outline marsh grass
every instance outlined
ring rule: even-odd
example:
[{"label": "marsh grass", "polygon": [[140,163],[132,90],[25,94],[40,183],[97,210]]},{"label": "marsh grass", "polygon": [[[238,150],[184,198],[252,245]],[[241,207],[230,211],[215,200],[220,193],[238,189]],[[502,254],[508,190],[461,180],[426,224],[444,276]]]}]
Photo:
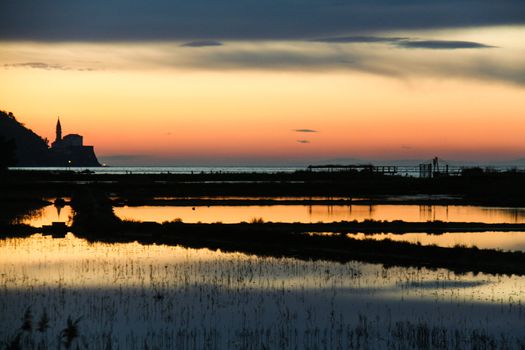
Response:
[{"label": "marsh grass", "polygon": [[21,320],[21,326],[11,336],[7,336],[3,348],[7,350],[38,349],[60,348],[70,349],[79,335],[79,323],[82,318],[81,316],[75,320],[68,316],[66,327],[55,337],[50,337],[47,333],[50,320],[45,307],[37,323],[36,333],[33,328],[34,323],[33,318],[32,307],[27,307]]},{"label": "marsh grass", "polygon": [[236,253],[225,253],[158,245],[90,243],[70,235],[60,240],[39,236],[0,240],[0,313],[3,317],[0,329],[0,349],[77,349],[399,349],[520,349],[525,340],[523,333],[525,280],[517,277],[466,274],[460,275],[443,269],[387,268],[377,265],[352,262],[341,264],[324,261],[303,261],[291,258],[262,258]]},{"label": "marsh grass", "polygon": [[264,224],[265,222],[265,220],[261,217],[255,217],[250,220],[251,225],[252,224]]}]

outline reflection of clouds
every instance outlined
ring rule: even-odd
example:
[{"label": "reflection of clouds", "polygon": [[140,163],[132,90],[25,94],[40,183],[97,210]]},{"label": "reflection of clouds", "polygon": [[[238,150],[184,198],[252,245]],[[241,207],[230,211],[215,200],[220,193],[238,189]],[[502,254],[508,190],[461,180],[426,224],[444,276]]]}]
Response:
[{"label": "reflection of clouds", "polygon": [[492,208],[456,205],[452,206],[438,205],[384,204],[374,205],[361,205],[355,204],[351,206],[341,205],[297,205],[272,205],[268,206],[252,205],[200,207],[198,211],[194,211],[188,206],[162,206],[114,207],[115,215],[121,218],[142,221],[154,221],[161,222],[181,218],[183,222],[192,223],[200,221],[206,223],[221,221],[225,223],[234,223],[249,220],[254,217],[262,217],[265,221],[280,222],[324,222],[362,220],[384,220],[388,221],[397,220],[416,222],[434,221],[457,222],[508,223],[525,223],[525,210],[517,211],[512,208]]},{"label": "reflection of clouds", "polygon": [[26,216],[19,220],[20,223],[30,225],[34,227],[41,227],[44,225],[49,225],[53,222],[64,222],[68,223],[73,212],[70,206],[65,206],[59,209],[53,205],[49,205],[45,207],[34,212],[30,215]]},{"label": "reflection of clouds", "polygon": [[[441,326],[472,324],[477,320],[491,320],[484,327],[493,330],[501,328],[508,333],[522,334],[522,309],[511,305],[521,305],[525,297],[525,277],[459,274],[442,269],[392,267],[354,262],[303,261],[291,258],[263,258],[249,255],[200,249],[187,249],[177,246],[90,242],[69,234],[64,238],[55,239],[38,235],[0,240],[0,271],[7,271],[0,275],[0,304],[5,312],[5,323],[14,325],[11,334],[15,332],[29,299],[34,307],[33,312],[39,316],[43,307],[56,311],[52,317],[53,327],[69,315],[82,315],[82,336],[88,338],[101,331],[100,325],[114,325],[112,339],[147,339],[150,345],[155,336],[152,330],[162,330],[161,340],[180,329],[205,330],[209,335],[220,330],[224,335],[264,329],[265,334],[276,329],[298,329],[298,334],[303,334],[306,326],[310,329],[334,329],[330,320],[336,319],[344,327],[353,329],[359,315],[366,315],[378,330],[385,330],[397,321],[424,322],[436,322]],[[119,348],[130,348],[121,343]],[[51,332],[58,335],[59,329]],[[232,348],[225,345],[217,348]]]},{"label": "reflection of clouds", "polygon": [[[256,289],[265,289],[272,286],[281,287],[283,283],[290,289],[299,289],[324,290],[327,281],[333,282],[333,287],[339,290],[355,291],[365,289],[380,292],[410,292],[399,288],[403,284],[412,288],[429,289],[433,286],[441,289],[480,287],[502,281],[490,275],[474,276],[469,272],[459,280],[456,274],[443,269],[431,270],[401,267],[392,267],[384,270],[382,265],[353,262],[342,264],[325,261],[305,261],[288,258],[259,257],[240,253],[232,253],[202,249],[184,248],[180,246],[156,245],[146,245],[135,242],[131,243],[92,243],[68,233],[65,238],[52,238],[48,236],[36,235],[26,238],[13,238],[0,240],[0,264],[11,264],[30,278],[24,278],[24,283],[32,283],[37,279],[43,282],[53,282],[53,272],[62,271],[62,276],[70,287],[82,286],[86,288],[112,286],[115,275],[120,275],[124,265],[135,264],[134,270],[126,269],[127,279],[123,282],[127,288],[141,287],[143,282],[154,282],[159,278],[169,277],[169,284],[176,286],[189,282],[185,279],[190,278],[192,284],[218,284],[230,288],[246,285]],[[226,274],[235,274],[237,270],[242,272],[242,278],[237,278],[229,283],[223,278],[215,279]],[[115,265],[117,269],[108,274],[107,265]],[[86,261],[91,265],[89,271],[84,268]],[[380,272],[384,272],[384,276],[377,278]],[[44,269],[51,274],[41,274]],[[519,278],[524,283],[525,279]]]},{"label": "reflection of clouds", "polygon": [[437,234],[417,233],[391,234],[393,233],[369,234],[349,234],[349,237],[356,239],[366,239],[381,240],[388,239],[394,241],[398,241],[424,245],[436,245],[442,247],[451,247],[460,246],[471,247],[475,246],[480,249],[496,249],[512,251],[525,251],[525,232],[492,232],[464,232],[442,233]]}]

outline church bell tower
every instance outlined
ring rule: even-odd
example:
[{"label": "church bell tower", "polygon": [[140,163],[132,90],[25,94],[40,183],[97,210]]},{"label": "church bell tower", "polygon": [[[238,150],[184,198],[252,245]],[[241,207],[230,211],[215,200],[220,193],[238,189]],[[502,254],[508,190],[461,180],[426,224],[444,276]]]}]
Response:
[{"label": "church bell tower", "polygon": [[57,121],[56,128],[56,136],[55,143],[58,142],[60,142],[62,139],[62,130],[60,121],[59,116]]}]

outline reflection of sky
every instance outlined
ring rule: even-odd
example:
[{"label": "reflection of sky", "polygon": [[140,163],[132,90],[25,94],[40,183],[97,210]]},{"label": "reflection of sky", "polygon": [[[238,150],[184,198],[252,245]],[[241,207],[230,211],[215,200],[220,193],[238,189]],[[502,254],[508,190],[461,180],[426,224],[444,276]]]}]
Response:
[{"label": "reflection of sky", "polygon": [[50,225],[54,222],[64,222],[68,223],[72,215],[72,210],[70,206],[65,206],[60,208],[50,205],[45,207],[34,212],[31,216],[22,218],[24,219],[19,222],[21,223],[30,225],[34,227],[41,227],[44,225]]},{"label": "reflection of sky", "polygon": [[70,234],[63,238],[54,238],[37,235],[27,238],[0,239],[0,304],[6,326],[0,328],[0,340],[6,339],[15,331],[28,304],[37,318],[45,307],[51,315],[51,334],[59,334],[68,315],[82,316],[81,335],[107,344],[101,334],[111,328],[113,340],[119,342],[122,348],[134,348],[125,341],[149,339],[148,344],[170,340],[164,337],[181,329],[194,330],[198,342],[205,338],[200,332],[219,332],[221,336],[214,341],[223,342],[237,332],[263,329],[274,338],[284,329],[298,332],[300,339],[307,328],[330,332],[338,327],[354,327],[360,315],[369,318],[371,331],[384,332],[397,321],[461,328],[480,327],[491,334],[521,335],[521,305],[525,300],[525,278],[466,273],[459,275],[443,269],[433,270],[397,267],[385,269],[380,265],[352,262],[343,264],[320,261],[309,262],[286,258],[261,258],[235,253],[225,253],[159,245],[89,243]]},{"label": "reflection of sky", "polygon": [[[443,298],[456,293],[471,295],[473,288],[479,296],[485,295],[488,302],[492,289],[498,288],[499,293],[515,295],[516,290],[506,290],[508,283],[523,283],[525,289],[525,279],[500,277],[496,278],[481,274],[475,277],[471,274],[459,275],[440,269],[435,271],[409,268],[392,268],[384,271],[379,265],[355,263],[340,264],[327,262],[305,262],[292,259],[259,258],[238,253],[224,253],[201,249],[190,249],[160,245],[143,245],[136,243],[115,244],[91,243],[69,234],[64,238],[53,238],[49,236],[35,235],[28,238],[11,238],[0,241],[0,265],[6,285],[18,288],[29,283],[35,286],[51,284],[59,280],[71,287],[110,287],[117,281],[121,286],[138,287],[143,283],[158,282],[175,287],[185,283],[220,284],[232,288],[248,284],[254,288],[271,289],[284,285],[292,289],[322,289],[329,285],[356,293],[363,288],[379,297],[383,295],[402,295],[406,298],[426,298],[438,292]],[[429,292],[428,284],[436,283],[436,288]],[[409,285],[416,288],[404,289]]]},{"label": "reflection of sky", "polygon": [[284,201],[289,200],[350,200],[364,200],[369,198],[351,197],[338,197],[316,196],[274,196],[272,197],[268,196],[264,197],[260,196],[252,196],[248,197],[238,196],[212,196],[208,197],[204,196],[199,196],[193,197],[189,196],[185,197],[177,197],[169,196],[167,197],[154,197],[153,200],[186,200],[190,199],[203,200],[244,200],[248,201],[261,200]]},{"label": "reflection of sky", "polygon": [[446,233],[437,235],[433,234],[417,233],[408,233],[400,235],[392,234],[379,234],[369,235],[361,234],[349,235],[350,237],[362,239],[378,239],[376,240],[388,239],[396,241],[403,241],[413,243],[420,243],[423,245],[435,245],[443,247],[453,247],[457,245],[470,247],[475,246],[481,249],[497,249],[515,251],[525,251],[525,232],[468,232],[464,233],[456,232],[454,233]]},{"label": "reflection of sky", "polygon": [[320,205],[307,206],[303,205],[273,205],[271,206],[198,206],[194,207],[162,206],[114,207],[114,213],[122,219],[129,219],[141,221],[169,221],[179,218],[184,222],[189,223],[201,222],[205,223],[220,222],[226,223],[247,222],[255,218],[261,218],[266,221],[279,222],[317,222],[350,221],[355,220],[362,221],[367,219],[392,221],[399,220],[414,222],[426,221],[471,222],[496,223],[525,223],[525,210],[518,208],[501,208],[470,206],[438,206],[404,205],[358,205],[346,206],[336,205],[332,206]]}]

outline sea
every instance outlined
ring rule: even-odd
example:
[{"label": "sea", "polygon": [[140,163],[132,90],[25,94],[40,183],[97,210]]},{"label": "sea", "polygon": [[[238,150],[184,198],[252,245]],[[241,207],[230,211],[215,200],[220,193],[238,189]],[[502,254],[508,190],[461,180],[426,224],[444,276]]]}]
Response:
[{"label": "sea", "polygon": [[118,167],[103,166],[105,167],[11,167],[10,170],[37,171],[58,171],[91,172],[95,174],[193,174],[206,173],[208,174],[215,173],[290,173],[301,170],[307,170],[306,166],[166,166],[144,167],[136,166]]},{"label": "sea", "polygon": [[[308,166],[103,166],[101,167],[10,167],[9,170],[36,171],[53,171],[60,172],[67,171],[80,172],[88,172],[94,174],[206,174],[229,173],[261,173],[265,174],[278,173],[291,173],[297,171],[309,170]],[[397,165],[388,167],[395,168],[395,175],[418,177],[422,175],[418,166]],[[487,170],[496,172],[509,171],[525,172],[525,166],[506,165],[488,166],[485,165],[480,167]],[[463,169],[475,167],[469,163],[468,165],[453,165],[449,167],[440,167],[440,172],[447,172],[451,175],[459,175]],[[387,166],[376,165],[377,171],[385,170]],[[323,169],[312,169],[318,171]]]}]

